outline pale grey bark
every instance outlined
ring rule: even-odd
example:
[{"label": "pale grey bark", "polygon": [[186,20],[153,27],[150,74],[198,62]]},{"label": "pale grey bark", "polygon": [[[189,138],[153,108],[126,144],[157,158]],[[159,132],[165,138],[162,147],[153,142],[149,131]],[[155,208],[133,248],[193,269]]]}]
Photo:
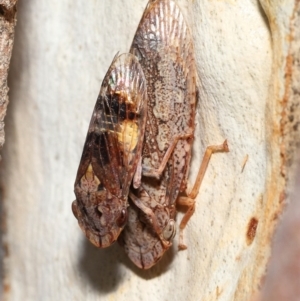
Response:
[{"label": "pale grey bark", "polygon": [[[3,153],[2,180],[6,230],[4,239],[8,252],[5,258],[5,284],[7,288],[3,298],[10,301],[67,300],[247,300],[255,293],[265,272],[270,252],[271,238],[284,204],[287,184],[295,178],[290,171],[294,161],[297,135],[283,121],[282,113],[299,103],[286,91],[291,88],[286,79],[291,69],[286,69],[290,51],[291,22],[295,1],[289,0],[284,5],[277,1],[262,3],[262,8],[257,1],[178,1],[185,14],[194,36],[201,98],[197,113],[197,125],[190,182],[195,178],[205,147],[211,144],[219,144],[228,139],[230,153],[213,156],[198,197],[196,211],[186,230],[187,251],[177,252],[177,237],[173,247],[151,271],[140,271],[131,264],[117,243],[109,249],[98,250],[89,243],[81,232],[71,211],[71,203],[74,198],[73,185],[90,117],[104,75],[117,51],[127,52],[147,0],[119,0],[78,2],[69,0],[27,0],[20,2],[18,9],[18,23],[10,77],[11,103],[6,125],[7,139]],[[300,120],[298,111],[294,115],[294,120]]]}]

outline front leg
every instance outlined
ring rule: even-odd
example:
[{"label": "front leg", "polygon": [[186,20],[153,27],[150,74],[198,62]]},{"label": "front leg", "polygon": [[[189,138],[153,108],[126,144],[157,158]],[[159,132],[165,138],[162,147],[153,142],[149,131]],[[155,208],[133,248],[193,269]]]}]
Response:
[{"label": "front leg", "polygon": [[130,191],[129,196],[133,203],[146,215],[148,224],[150,226],[154,233],[156,233],[160,239],[162,243],[165,248],[169,248],[170,247],[172,243],[170,241],[174,236],[176,232],[176,230],[175,221],[172,219],[168,219],[167,225],[166,226],[162,228],[159,224],[156,216],[154,211],[143,203],[150,203],[146,201],[145,202],[145,197],[150,201],[150,197],[149,196],[143,196],[144,200],[142,200],[131,192]]},{"label": "front leg", "polygon": [[[129,196],[130,198],[135,205],[146,215],[147,219],[151,225],[155,233],[160,234],[161,231],[157,220],[155,215],[152,209],[145,205],[143,201],[138,197],[131,192],[130,191]],[[149,195],[148,198],[150,198]],[[149,202],[144,202],[147,203]]]}]

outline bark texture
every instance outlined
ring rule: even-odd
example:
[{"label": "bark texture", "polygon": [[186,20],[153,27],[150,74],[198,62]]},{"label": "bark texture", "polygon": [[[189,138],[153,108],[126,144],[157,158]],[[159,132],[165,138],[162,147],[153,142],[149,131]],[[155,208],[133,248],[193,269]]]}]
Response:
[{"label": "bark texture", "polygon": [[14,37],[14,33],[16,21],[16,0],[7,1],[0,1],[0,148],[1,150],[5,140],[4,125],[4,120],[6,113],[8,102],[8,88],[7,83],[8,71],[12,52]]},{"label": "bark texture", "polygon": [[[263,301],[272,300],[287,300],[294,301],[299,300],[300,292],[299,284],[300,274],[299,256],[300,256],[300,238],[299,234],[300,220],[300,174],[299,161],[300,157],[299,153],[300,139],[299,131],[300,119],[300,11],[300,1],[295,1],[294,5],[286,19],[286,26],[284,29],[278,10],[282,7],[275,2],[267,4],[265,8],[271,20],[274,39],[273,46],[283,49],[281,57],[279,52],[274,51],[274,57],[278,60],[283,59],[280,65],[283,69],[284,81],[281,81],[284,86],[283,93],[277,96],[280,100],[281,114],[281,119],[280,128],[282,140],[281,141],[281,171],[285,181],[285,188],[283,198],[283,204],[286,209],[281,219],[272,244],[272,255],[268,267],[268,271],[265,278],[262,291],[257,300]],[[277,78],[278,83],[281,77]]]},{"label": "bark texture", "polygon": [[[8,91],[9,89],[7,83],[8,74],[12,52],[13,45],[14,41],[14,36],[16,21],[16,6],[17,0],[2,0],[0,3],[0,150],[2,150],[3,145],[5,141],[5,129],[4,131],[5,121],[4,121],[6,114],[9,100],[8,95]],[[2,234],[5,230],[5,220],[6,218],[3,213],[2,202],[3,192],[1,188],[0,212],[1,226],[1,231],[0,238],[2,238]],[[3,279],[3,266],[2,261],[5,254],[6,248],[1,243],[0,252],[0,258],[1,262],[0,267],[0,278]],[[7,287],[1,283],[0,290],[0,296],[2,293],[4,287],[6,291]],[[1,160],[1,154],[0,157]]]},{"label": "bark texture", "polygon": [[73,186],[88,125],[102,80],[115,54],[128,51],[147,0],[132,0],[88,1],[83,5],[70,0],[23,0],[18,7],[18,23],[10,77],[11,106],[7,120],[7,141],[3,150],[2,179],[6,231],[4,237],[7,253],[4,260],[6,289],[2,298],[7,301],[106,300],[250,300],[261,286],[270,254],[274,230],[288,200],[295,177],[295,165],[299,140],[298,129],[300,116],[299,95],[299,1],[243,1],[179,0],[194,38],[200,98],[196,111],[196,131],[189,181],[193,183],[206,147],[228,141],[230,153],[219,153],[212,157],[197,199],[196,211],[186,229],[185,241],[189,248],[185,251],[177,252],[178,237],[160,262],[146,272],[134,267],[118,244],[103,250],[93,247],[82,234],[71,211],[71,204],[74,199]]}]

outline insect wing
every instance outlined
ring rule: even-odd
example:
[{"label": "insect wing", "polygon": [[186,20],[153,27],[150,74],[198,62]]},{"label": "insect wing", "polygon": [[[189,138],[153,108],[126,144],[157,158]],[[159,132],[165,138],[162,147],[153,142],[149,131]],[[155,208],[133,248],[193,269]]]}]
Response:
[{"label": "insect wing", "polygon": [[[141,187],[136,196],[146,207],[152,211],[158,222],[159,231],[155,231],[151,224],[151,219],[146,220],[143,211],[133,205],[129,209],[129,222],[122,234],[120,241],[129,257],[139,268],[149,268],[154,265],[171,245],[171,240],[175,231],[175,203],[179,192],[184,190],[186,181],[191,154],[191,144],[193,139],[196,98],[196,73],[194,55],[193,40],[183,16],[175,1],[171,0],[151,0],[148,4],[135,35],[130,51],[138,58],[142,66],[147,81],[148,103],[148,111],[144,145],[142,153],[143,166],[157,169],[160,165],[164,156],[174,137],[190,133],[190,138],[179,140],[159,180],[143,177]],[[162,243],[162,236],[166,236],[165,243],[169,240],[170,244]]]},{"label": "insect wing", "polygon": [[150,165],[157,169],[161,162],[161,159],[174,137],[194,130],[195,105],[196,101],[196,75],[194,53],[193,40],[183,16],[175,1],[165,0],[157,0],[149,2],[134,38],[130,51],[138,58],[143,68],[147,82],[148,102],[148,111],[146,137],[145,145],[143,151],[143,165]]},{"label": "insect wing", "polygon": [[131,54],[123,54],[114,59],[103,81],[97,101],[93,112],[74,187],[76,198],[72,205],[73,212],[81,228],[92,243],[98,247],[107,247],[115,241],[123,228],[127,220],[127,209],[128,205],[127,198],[130,184],[140,157],[145,125],[147,101],[146,84],[144,75],[138,60]]}]

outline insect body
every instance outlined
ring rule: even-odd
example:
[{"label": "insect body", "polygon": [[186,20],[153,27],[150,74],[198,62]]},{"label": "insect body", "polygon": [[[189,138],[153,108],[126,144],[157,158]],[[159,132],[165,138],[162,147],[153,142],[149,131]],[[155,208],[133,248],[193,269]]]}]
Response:
[{"label": "insect body", "polygon": [[149,2],[133,40],[130,52],[137,56],[142,67],[147,81],[148,107],[144,144],[142,152],[142,174],[141,183],[135,183],[139,188],[131,191],[130,198],[133,204],[129,209],[129,219],[120,239],[130,259],[140,268],[149,268],[156,263],[170,246],[176,230],[175,220],[176,210],[175,205],[179,192],[185,191],[195,124],[196,86],[196,73],[194,57],[193,41],[180,10],[173,0],[157,0]]},{"label": "insect body", "polygon": [[124,54],[115,58],[105,76],[92,116],[74,186],[76,198],[72,205],[73,212],[82,230],[90,241],[97,247],[108,247],[117,239],[127,220],[128,194],[131,181],[140,157],[146,118],[147,97],[145,77],[138,60],[131,54]]},{"label": "insect body", "polygon": [[[135,35],[130,52],[137,56],[144,71],[147,83],[148,101],[148,108],[144,143],[142,153],[142,180],[133,183],[137,189],[132,189],[129,195],[132,203],[128,211],[129,216],[128,222],[119,239],[130,259],[139,267],[145,269],[152,267],[172,244],[172,240],[176,231],[175,219],[176,215],[176,203],[189,207],[180,224],[179,249],[187,248],[183,242],[183,230],[195,209],[195,200],[212,152],[228,151],[227,141],[220,145],[208,147],[206,151],[194,186],[190,193],[186,193],[186,186],[195,126],[196,86],[196,70],[192,37],[179,8],[174,0],[150,0]],[[187,196],[178,197],[180,192],[185,192]]]}]

